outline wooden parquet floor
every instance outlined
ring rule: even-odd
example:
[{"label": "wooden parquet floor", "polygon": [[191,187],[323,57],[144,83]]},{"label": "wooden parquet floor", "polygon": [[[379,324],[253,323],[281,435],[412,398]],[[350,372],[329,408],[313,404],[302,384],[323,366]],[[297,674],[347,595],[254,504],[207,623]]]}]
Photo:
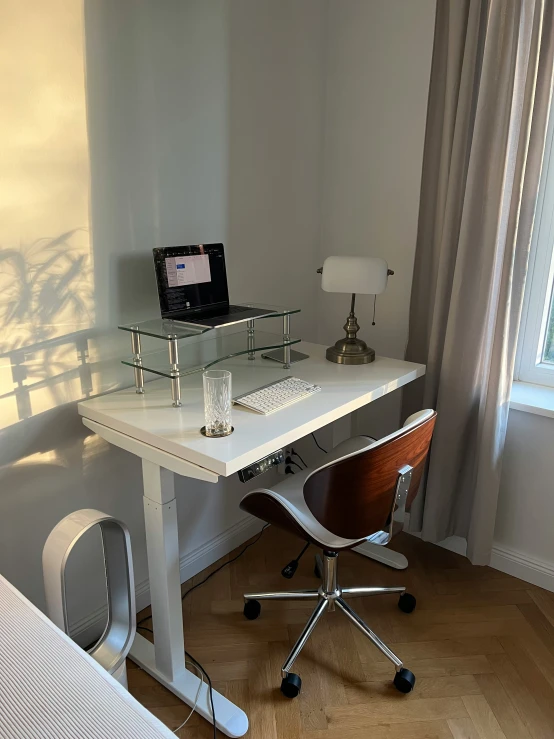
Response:
[{"label": "wooden parquet floor", "polygon": [[[216,688],[241,706],[250,718],[249,739],[533,739],[554,739],[554,594],[494,570],[473,566],[464,558],[404,534],[395,538],[392,547],[406,554],[411,564],[405,572],[393,571],[350,551],[339,556],[340,585],[406,585],[419,601],[412,615],[399,612],[396,595],[349,600],[372,629],[397,653],[418,680],[414,691],[406,697],[391,686],[395,668],[338,611],[323,617],[293,669],[302,677],[302,695],[291,701],[280,694],[280,666],[314,606],[295,602],[263,603],[261,616],[254,622],[244,619],[242,593],[251,589],[272,590],[312,588],[316,583],[313,573],[314,546],[305,555],[292,582],[282,579],[279,570],[301,550],[300,541],[270,527],[256,545],[185,599],[183,610],[187,650],[205,666]],[[183,721],[190,709],[129,661],[129,691],[173,730]],[[185,739],[212,739],[212,727],[196,714],[177,735]],[[192,580],[200,581],[219,562]]]}]

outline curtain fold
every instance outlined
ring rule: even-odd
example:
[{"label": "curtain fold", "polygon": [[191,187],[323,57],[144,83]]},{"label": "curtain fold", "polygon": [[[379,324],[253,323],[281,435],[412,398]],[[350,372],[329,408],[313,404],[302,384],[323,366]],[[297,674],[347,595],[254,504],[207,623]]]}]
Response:
[{"label": "curtain fold", "polygon": [[404,415],[417,407],[436,407],[438,418],[424,487],[412,510],[409,529],[422,532],[424,540],[438,542],[454,534],[468,541],[468,556],[475,564],[488,564],[491,552],[517,338],[553,80],[554,18],[552,0],[438,0],[429,98],[407,359],[427,364],[425,381],[404,394]]}]

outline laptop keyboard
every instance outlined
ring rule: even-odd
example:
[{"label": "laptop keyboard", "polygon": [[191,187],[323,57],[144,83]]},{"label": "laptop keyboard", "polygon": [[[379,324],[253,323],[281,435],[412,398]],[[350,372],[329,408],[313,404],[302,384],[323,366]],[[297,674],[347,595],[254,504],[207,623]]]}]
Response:
[{"label": "laptop keyboard", "polygon": [[217,318],[222,316],[226,316],[230,314],[235,314],[243,312],[253,310],[247,307],[241,306],[230,305],[226,308],[221,308],[210,311],[206,309],[202,310],[200,317],[196,318],[191,318],[192,322],[193,320],[200,321],[204,318]]},{"label": "laptop keyboard", "polygon": [[231,314],[236,313],[240,313],[246,311],[252,310],[252,308],[244,306],[230,305],[228,309],[227,313]]},{"label": "laptop keyboard", "polygon": [[211,321],[215,321],[218,325],[223,326],[228,323],[234,323],[233,315],[253,311],[254,309],[244,306],[238,306],[230,305],[225,309],[218,309],[211,311],[203,310],[200,316],[192,317],[184,317],[177,319],[190,324],[206,325]]}]

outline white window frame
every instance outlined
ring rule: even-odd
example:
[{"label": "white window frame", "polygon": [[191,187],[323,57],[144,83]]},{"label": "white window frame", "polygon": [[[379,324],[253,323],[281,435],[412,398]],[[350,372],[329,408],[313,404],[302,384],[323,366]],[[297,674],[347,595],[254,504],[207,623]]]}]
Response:
[{"label": "white window frame", "polygon": [[541,357],[551,304],[554,278],[554,106],[550,112],[543,165],[527,276],[514,379],[520,381],[554,387],[554,364],[542,363]]}]

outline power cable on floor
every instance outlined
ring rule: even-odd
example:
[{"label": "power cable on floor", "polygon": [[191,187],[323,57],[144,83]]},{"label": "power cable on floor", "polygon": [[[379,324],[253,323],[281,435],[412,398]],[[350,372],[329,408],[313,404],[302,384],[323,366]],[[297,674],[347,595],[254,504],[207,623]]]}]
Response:
[{"label": "power cable on floor", "polygon": [[[266,529],[271,524],[267,523],[263,527],[255,539],[243,547],[243,548],[237,555],[221,565],[212,572],[201,581],[190,588],[182,595],[182,601],[193,591],[208,581],[216,574],[224,568],[237,560],[252,546],[258,542]],[[213,698],[213,690],[211,680],[208,674],[202,665],[189,653],[185,651],[185,658],[189,660],[205,677],[208,684],[213,723],[214,735],[214,739],[217,737],[216,719]],[[142,625],[147,621],[153,617],[150,615],[141,619],[137,624],[136,628],[154,634],[153,629]],[[191,712],[185,721],[176,731],[182,728],[196,707],[199,695],[198,691],[196,700]],[[200,685],[199,691],[202,689]]]}]

